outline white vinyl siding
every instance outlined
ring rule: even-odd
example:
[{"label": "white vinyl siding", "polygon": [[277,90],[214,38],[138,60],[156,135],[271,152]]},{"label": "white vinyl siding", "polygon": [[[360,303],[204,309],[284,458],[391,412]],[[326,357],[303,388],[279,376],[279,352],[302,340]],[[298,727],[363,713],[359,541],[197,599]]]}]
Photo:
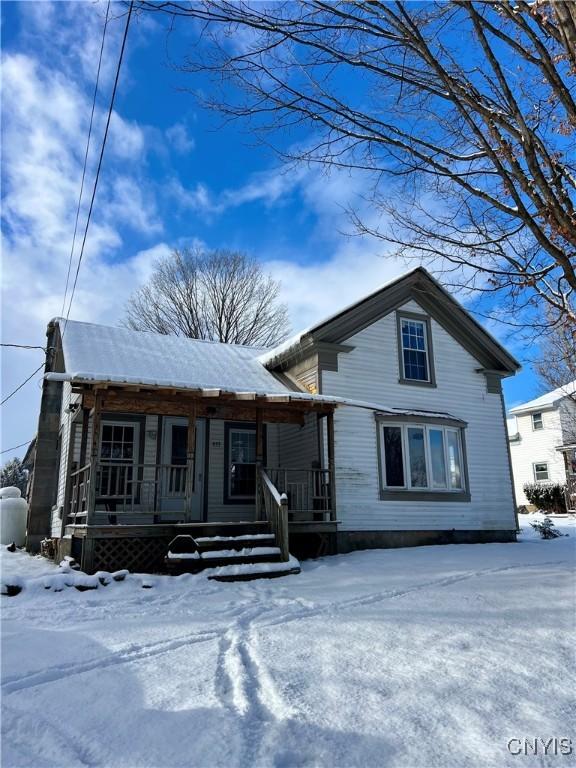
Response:
[{"label": "white vinyl siding", "polygon": [[[436,387],[407,387],[398,382],[397,313],[392,312],[343,342],[354,347],[353,351],[338,356],[338,372],[324,371],[322,393],[398,408],[446,412],[467,423],[466,444],[470,501],[425,502],[380,500],[377,437],[378,426],[371,409],[352,407],[337,408],[335,415],[335,447],[337,504],[341,530],[509,530],[515,528],[514,507],[506,443],[507,439],[500,395],[487,392],[486,377],[477,371],[479,363],[436,322],[431,319]],[[412,300],[398,311],[423,313],[422,308]]]},{"label": "white vinyl siding", "polygon": [[539,463],[546,463],[548,467],[548,482],[557,483],[565,483],[565,468],[562,454],[556,450],[564,441],[559,409],[541,410],[543,429],[533,430],[532,413],[516,414],[515,433],[519,435],[519,439],[510,442],[510,452],[512,459],[516,500],[518,505],[526,505],[530,503],[526,497],[523,489],[525,484],[535,483],[534,464]]}]

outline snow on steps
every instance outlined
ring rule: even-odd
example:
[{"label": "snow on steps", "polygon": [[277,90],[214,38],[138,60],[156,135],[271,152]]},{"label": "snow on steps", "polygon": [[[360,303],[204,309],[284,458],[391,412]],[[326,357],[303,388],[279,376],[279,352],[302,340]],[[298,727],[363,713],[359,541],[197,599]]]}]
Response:
[{"label": "snow on steps", "polygon": [[229,559],[253,557],[267,557],[275,555],[280,555],[281,550],[277,547],[246,547],[239,550],[234,549],[224,550],[213,550],[203,551],[201,554],[197,552],[191,553],[174,553],[169,551],[167,556],[169,560],[188,559],[200,559],[204,560],[217,559]]},{"label": "snow on steps", "polygon": [[256,534],[251,533],[232,536],[224,536],[220,535],[194,538],[189,534],[180,534],[171,541],[165,562],[167,568],[171,573],[197,572],[203,570],[210,570],[208,578],[222,581],[245,580],[260,578],[270,578],[300,572],[299,562],[282,562],[281,557],[281,548],[269,545],[276,544],[274,533]]},{"label": "snow on steps", "polygon": [[230,581],[245,581],[263,578],[276,578],[289,575],[299,574],[301,570],[299,561],[291,555],[288,562],[271,562],[248,564],[236,564],[224,565],[216,568],[212,574],[212,569],[206,569],[206,573],[209,580],[213,580],[225,582]]}]

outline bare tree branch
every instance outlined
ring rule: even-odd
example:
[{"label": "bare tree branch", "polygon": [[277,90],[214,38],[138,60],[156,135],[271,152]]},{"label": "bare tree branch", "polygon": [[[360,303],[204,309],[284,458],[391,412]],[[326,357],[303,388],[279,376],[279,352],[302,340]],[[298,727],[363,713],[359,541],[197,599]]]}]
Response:
[{"label": "bare tree branch", "polygon": [[544,308],[576,325],[576,5],[568,0],[453,0],[427,3],[294,0],[269,3],[216,0],[193,2],[139,2],[139,10],[168,15],[200,33],[182,70],[214,74],[214,88],[204,103],[230,119],[241,119],[263,140],[290,131],[301,137],[287,150],[283,141],[277,150],[283,159],[367,172],[372,178],[372,209],[386,214],[384,225],[375,226],[351,211],[357,230],[395,244],[404,257],[445,264],[449,271],[458,269],[472,292],[492,294],[495,290],[505,295],[510,315],[545,316]]},{"label": "bare tree branch", "polygon": [[287,306],[279,302],[280,285],[269,275],[264,274],[258,262],[241,253],[223,250],[208,252],[196,250],[174,251],[172,255],[157,261],[150,280],[133,294],[126,307],[126,325],[134,329],[229,343],[265,347],[273,346],[285,339],[289,331]]}]

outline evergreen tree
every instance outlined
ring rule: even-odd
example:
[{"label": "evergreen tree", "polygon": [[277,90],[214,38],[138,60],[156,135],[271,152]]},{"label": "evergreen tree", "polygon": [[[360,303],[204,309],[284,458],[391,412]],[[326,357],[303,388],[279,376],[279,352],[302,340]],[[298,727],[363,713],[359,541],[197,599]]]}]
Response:
[{"label": "evergreen tree", "polygon": [[27,483],[28,473],[24,468],[20,459],[16,457],[4,464],[0,471],[0,487],[16,487],[20,489],[23,497],[25,495]]}]

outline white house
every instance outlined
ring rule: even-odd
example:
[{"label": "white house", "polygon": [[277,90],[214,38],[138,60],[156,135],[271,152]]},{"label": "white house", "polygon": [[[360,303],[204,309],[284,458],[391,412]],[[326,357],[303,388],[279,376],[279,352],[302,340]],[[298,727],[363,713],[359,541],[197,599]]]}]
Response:
[{"label": "white house", "polygon": [[68,321],[54,320],[48,325],[48,359],[41,406],[28,531],[30,549],[47,535],[59,545],[60,554],[71,551],[87,570],[115,567],[158,568],[175,533],[208,541],[223,535],[230,546],[257,535],[275,538],[284,561],[289,550],[301,556],[368,548],[450,542],[507,541],[515,539],[515,508],[500,379],[516,372],[518,363],[423,268],[417,268],[269,351]]},{"label": "white house", "polygon": [[528,505],[529,503],[524,493],[524,485],[535,483],[573,483],[576,472],[576,380],[539,397],[510,409],[507,422],[514,479],[516,501],[518,505]]}]

